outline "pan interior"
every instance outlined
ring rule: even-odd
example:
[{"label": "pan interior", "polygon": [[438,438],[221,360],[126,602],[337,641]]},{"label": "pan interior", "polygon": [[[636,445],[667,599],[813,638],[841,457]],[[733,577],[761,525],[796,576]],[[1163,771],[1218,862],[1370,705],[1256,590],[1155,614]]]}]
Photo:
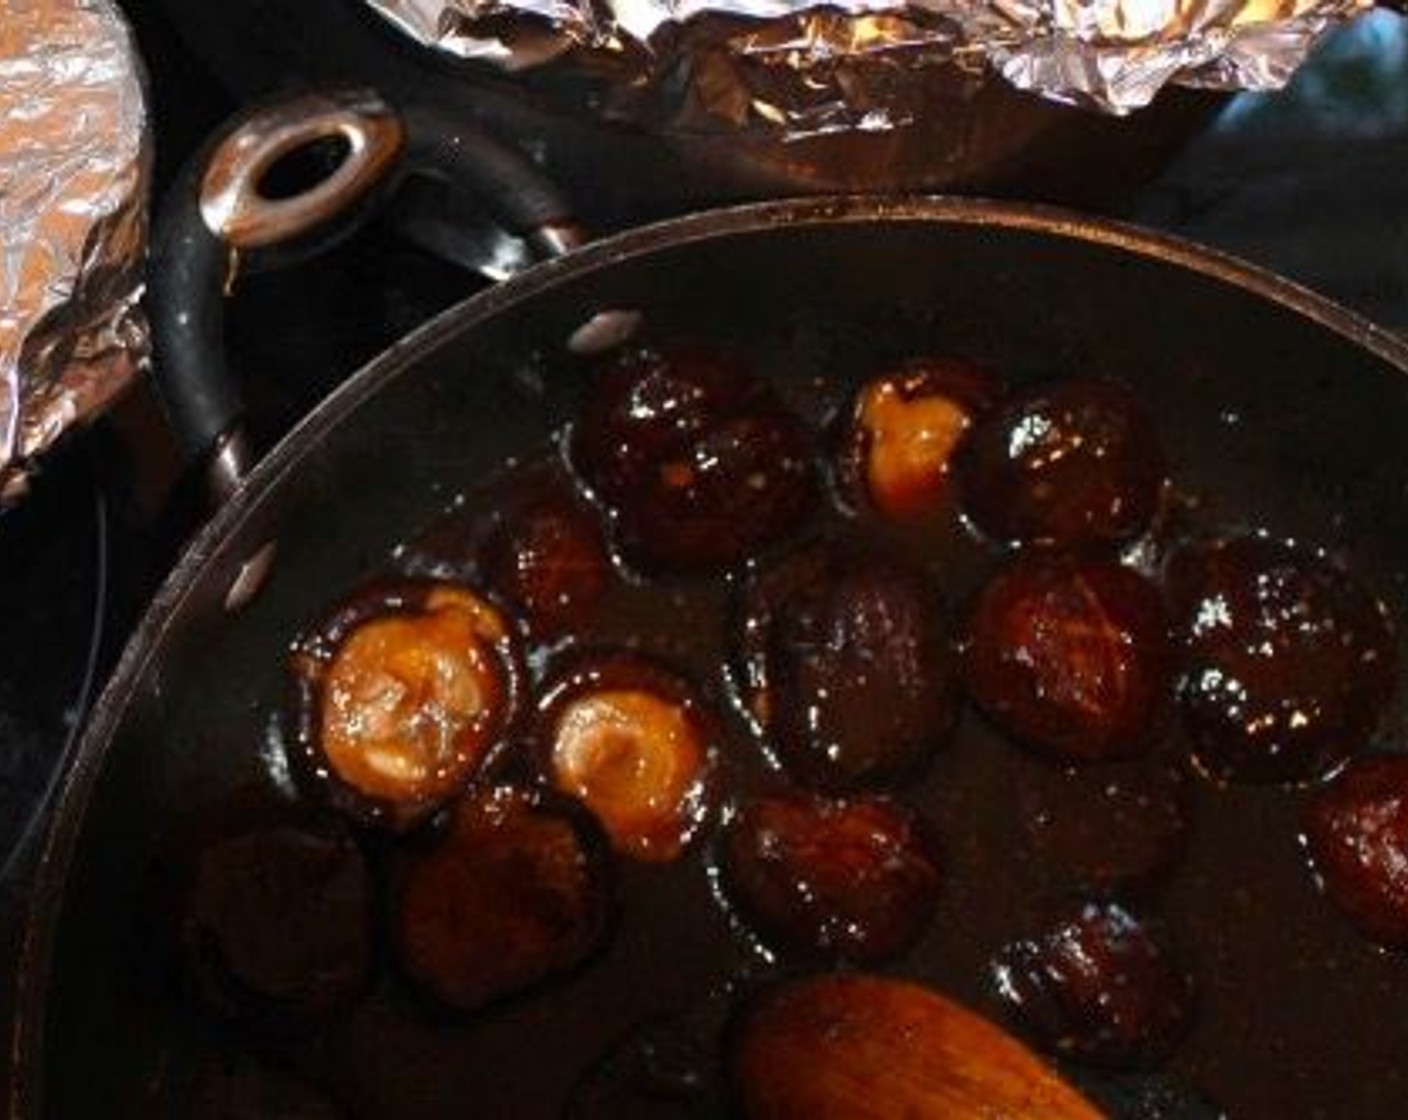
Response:
[{"label": "pan interior", "polygon": [[[986,360],[1015,382],[1065,373],[1105,374],[1131,383],[1158,420],[1174,479],[1195,495],[1203,524],[1257,527],[1327,547],[1408,619],[1403,543],[1408,536],[1408,377],[1383,355],[1217,268],[1199,272],[1150,249],[1090,240],[1054,224],[925,219],[922,214],[779,221],[776,208],[753,220],[691,225],[687,237],[644,237],[544,272],[460,309],[366,372],[278,451],[220,539],[207,538],[163,600],[170,616],[145,630],[149,656],[129,656],[90,741],[49,868],[53,926],[47,980],[31,978],[30,1020],[45,1002],[42,1036],[21,1047],[21,1103],[46,1115],[197,1115],[211,1083],[238,1096],[248,1058],[173,992],[152,902],[163,861],[190,823],[269,783],[265,744],[290,638],[460,495],[542,444],[575,406],[583,370],[564,349],[576,327],[604,308],[640,308],[655,335],[717,338],[738,346],[816,413],[877,367],[913,354],[955,352]],[[344,1081],[337,1095],[359,1116],[556,1115],[566,1085],[635,1015],[696,1002],[751,966],[715,909],[703,876],[684,882],[630,884],[658,915],[649,929],[625,924],[603,963],[546,1004],[514,1003],[482,1023],[448,1025],[409,1013],[389,980],[306,1061],[309,1070]],[[1325,1040],[1320,1069],[1279,1071],[1269,1051],[1258,1068],[1229,1070],[1218,1064],[1230,1037],[1213,1032],[1180,1058],[1218,1086],[1232,1115],[1371,1115],[1376,1101],[1408,1101],[1408,1043],[1379,1037]],[[226,614],[222,596],[240,561],[275,537],[279,556],[266,590],[242,612]],[[986,998],[982,976],[962,978],[940,936],[906,966],[978,1004]],[[1317,906],[1298,859],[1293,842],[1260,877],[1274,901]],[[1325,1069],[1353,1048],[1355,1067],[1381,1070],[1378,1087],[1341,1084],[1357,1101],[1315,1099]],[[1275,913],[1251,905],[1216,919],[1240,924],[1228,939],[1274,933]],[[1285,814],[1236,793],[1246,827],[1283,827]],[[982,897],[952,901],[941,922],[981,921]],[[1375,981],[1408,991],[1408,968],[1388,960]],[[1198,844],[1243,846],[1231,825],[1217,825]],[[1332,1003],[1316,1011],[1322,1023],[1357,1010]],[[1252,860],[1235,858],[1236,874],[1259,874]],[[943,799],[934,778],[915,795]],[[999,826],[974,818],[973,838]],[[1389,730],[1403,728],[1402,697]]]}]

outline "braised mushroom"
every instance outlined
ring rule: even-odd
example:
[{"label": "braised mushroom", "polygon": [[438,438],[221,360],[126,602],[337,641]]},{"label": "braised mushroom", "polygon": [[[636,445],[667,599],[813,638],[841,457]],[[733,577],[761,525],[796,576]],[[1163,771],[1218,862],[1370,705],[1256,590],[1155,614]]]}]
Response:
[{"label": "braised mushroom", "polygon": [[1188,1030],[1194,1007],[1194,986],[1159,925],[1114,902],[1086,902],[1039,933],[1004,946],[992,963],[998,993],[1016,1021],[1044,1047],[1057,1054],[1097,1065],[1132,1066],[1149,1064],[1165,1057]]},{"label": "braised mushroom", "polygon": [[627,352],[599,378],[569,437],[569,455],[577,471],[611,517],[617,545],[630,563],[651,571],[703,571],[727,568],[780,538],[804,518],[815,492],[813,450],[809,434],[766,385],[736,358],[719,350],[684,343]]},{"label": "braised mushroom", "polygon": [[485,598],[460,584],[430,581],[387,584],[365,589],[338,608],[322,626],[295,644],[292,661],[294,693],[290,755],[302,783],[358,821],[399,829],[417,823],[460,791],[483,770],[501,743],[517,706],[522,672],[517,637],[508,618]]},{"label": "braised mushroom", "polygon": [[664,863],[676,859],[702,830],[714,805],[715,718],[683,674],[649,657],[626,651],[590,652],[560,668],[545,685],[539,715],[543,765],[551,786],[582,801],[600,821],[616,850],[636,860]]},{"label": "braised mushroom", "polygon": [[1033,557],[1010,565],[983,588],[970,615],[965,646],[965,675],[971,697],[993,722],[1023,743],[1064,762],[1083,762],[1131,755],[1147,749],[1172,696],[1172,663],[1167,616],[1158,589],[1140,574],[1113,561],[1081,561]]},{"label": "braised mushroom", "polygon": [[953,730],[958,704],[957,675],[945,606],[933,582],[923,572],[881,553],[834,544],[811,546],[758,569],[742,588],[737,613],[734,677],[740,701],[783,769],[800,782],[829,791],[900,785],[916,779]]},{"label": "braised mushroom", "polygon": [[184,977],[202,1004],[217,1014],[259,1029],[290,1030],[313,1026],[346,1009],[366,987],[372,967],[372,886],[364,858],[352,836],[332,822],[253,817],[240,827],[222,828],[196,842],[186,857],[177,902],[177,938]]},{"label": "braised mushroom", "polygon": [[612,878],[603,837],[589,817],[569,802],[509,785],[478,790],[457,802],[445,833],[432,848],[402,850],[394,867],[390,926],[400,967],[415,986],[451,1009],[468,1012],[526,990],[583,962],[603,943],[614,907]]},{"label": "braised mushroom", "polygon": [[736,913],[770,948],[802,957],[816,956],[873,964],[900,956],[922,936],[935,910],[941,878],[937,841],[920,814],[895,800],[873,796],[843,799],[809,795],[779,795],[759,798],[743,806],[731,820],[720,845],[721,884]]},{"label": "braised mushroom", "polygon": [[1149,528],[1159,507],[1165,481],[1165,466],[1158,433],[1131,391],[1117,382],[1096,378],[1070,378],[1029,388],[1006,400],[969,431],[954,453],[953,468],[963,511],[982,535],[1002,543],[1062,549],[1085,545],[1112,545],[1131,540]]},{"label": "braised mushroom", "polygon": [[1304,838],[1313,866],[1327,895],[1368,938],[1384,946],[1408,949],[1408,755],[1374,754],[1353,759],[1326,784],[1315,791],[1303,814]]},{"label": "braised mushroom", "polygon": [[837,471],[842,491],[853,505],[904,522],[948,507],[952,458],[957,444],[978,417],[990,409],[1002,392],[993,372],[968,360],[949,357],[913,358],[862,385],[854,398],[842,433]]},{"label": "braised mushroom", "polygon": [[1385,607],[1343,569],[1309,549],[1261,535],[1236,535],[1190,545],[1172,556],[1167,581],[1184,656],[1180,703],[1196,766],[1214,780],[1301,782],[1314,780],[1365,746],[1384,713],[1396,683],[1394,631]]},{"label": "braised mushroom", "polygon": [[490,523],[477,550],[477,565],[485,584],[519,615],[532,635],[552,639],[579,633],[593,621],[603,597],[616,577],[598,516],[576,496],[558,470],[541,469],[524,473],[497,498]]}]

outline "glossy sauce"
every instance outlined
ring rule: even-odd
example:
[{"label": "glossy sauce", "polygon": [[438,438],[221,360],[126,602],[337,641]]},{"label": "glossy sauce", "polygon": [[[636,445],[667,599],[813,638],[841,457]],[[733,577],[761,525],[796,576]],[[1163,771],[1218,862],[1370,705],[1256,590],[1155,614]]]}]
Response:
[{"label": "glossy sauce", "polygon": [[[928,817],[943,855],[936,912],[920,942],[888,970],[923,981],[1001,1022],[991,962],[1002,945],[1040,930],[1078,898],[1079,877],[1029,815],[1071,782],[1085,784],[1086,803],[1099,804],[1101,783],[1177,771],[1186,822],[1175,858],[1113,895],[1160,917],[1197,986],[1193,1027],[1159,1068],[1237,1118],[1408,1116],[1408,955],[1382,952],[1367,943],[1318,891],[1297,837],[1304,791],[1267,787],[1217,787],[1187,771],[1185,742],[1173,721],[1153,752],[1141,760],[1067,771],[1004,738],[965,702],[956,733],[921,778],[898,792]],[[552,1116],[572,1102],[578,1116],[708,1115],[721,1108],[716,1061],[719,1034],[737,997],[783,970],[720,902],[711,833],[674,863],[654,865],[619,859],[619,922],[603,952],[579,972],[469,1017],[447,1018],[420,1003],[390,969],[383,969],[377,991],[337,1025],[310,1040],[278,1043],[276,1058],[360,1116],[415,1117],[478,1115]],[[604,589],[594,620],[582,630],[529,650],[534,691],[571,646],[625,646],[675,663],[721,715],[719,787],[724,804],[789,786],[769,761],[729,685],[733,581],[702,576],[652,580],[621,576]],[[959,614],[1002,559],[949,515],[898,527],[842,512],[825,497],[795,535],[853,533],[922,567],[940,587],[953,615]],[[396,553],[390,565],[397,574],[460,573],[512,471],[483,485]],[[494,765],[496,779],[533,779],[529,752],[509,751]],[[517,470],[567,471],[555,443]],[[814,418],[833,404],[806,385],[796,400]]]}]

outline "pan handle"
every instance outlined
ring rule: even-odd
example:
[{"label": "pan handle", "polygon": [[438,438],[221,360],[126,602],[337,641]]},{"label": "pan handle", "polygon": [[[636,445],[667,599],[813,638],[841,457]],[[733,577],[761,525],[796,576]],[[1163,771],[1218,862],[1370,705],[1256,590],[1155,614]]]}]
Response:
[{"label": "pan handle", "polygon": [[[425,104],[396,109],[373,90],[344,90],[305,94],[262,105],[238,117],[182,169],[160,205],[154,229],[149,286],[156,389],[182,450],[190,461],[205,461],[217,503],[237,487],[254,459],[242,426],[244,399],[223,358],[223,303],[241,274],[306,258],[343,239],[407,175],[429,175],[473,196],[503,229],[521,238],[541,257],[559,256],[586,241],[565,198],[525,156],[462,119]],[[289,189],[279,186],[278,169],[301,166],[305,175]]]}]

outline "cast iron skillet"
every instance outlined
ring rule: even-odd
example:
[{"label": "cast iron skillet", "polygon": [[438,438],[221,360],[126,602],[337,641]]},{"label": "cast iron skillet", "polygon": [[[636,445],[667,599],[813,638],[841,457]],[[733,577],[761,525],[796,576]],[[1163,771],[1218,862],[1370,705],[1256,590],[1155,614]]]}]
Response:
[{"label": "cast iron skillet", "polygon": [[[985,358],[1017,379],[1055,369],[1107,373],[1130,381],[1158,417],[1174,477],[1207,498],[1209,519],[1255,524],[1330,547],[1407,618],[1408,345],[1296,286],[1207,250],[1120,226],[1044,209],[947,199],[833,199],[770,203],[688,217],[600,242],[530,270],[431,321],[351,378],[237,484],[156,597],[93,716],[46,846],[21,970],[10,1107],[18,1117],[181,1113],[180,1082],[226,1043],[167,990],[145,876],[184,822],[215,810],[238,790],[269,785],[264,733],[289,638],[467,487],[542,441],[566,408],[564,342],[603,309],[640,308],[657,333],[692,333],[735,341],[790,372],[846,378],[902,353],[954,350]],[[573,1072],[636,1014],[691,1001],[736,963],[721,923],[700,918],[708,894],[690,886],[659,889],[656,927],[622,934],[605,962],[548,1009],[526,1000],[495,1030],[441,1027],[397,1015],[393,1000],[375,998],[348,1020],[318,1059],[343,1078],[359,1113],[394,1116],[551,1114]],[[1257,1111],[1286,1116],[1274,1055],[1266,1055]],[[1279,916],[1246,915],[1227,947],[1257,936],[1274,939]],[[1310,1016],[1331,1023],[1356,1011],[1329,1001]],[[1335,1030],[1346,1048],[1398,1044]],[[941,975],[943,961],[916,960],[919,975]],[[253,556],[266,577],[253,598]],[[1236,833],[1207,841],[1238,846]]]}]

